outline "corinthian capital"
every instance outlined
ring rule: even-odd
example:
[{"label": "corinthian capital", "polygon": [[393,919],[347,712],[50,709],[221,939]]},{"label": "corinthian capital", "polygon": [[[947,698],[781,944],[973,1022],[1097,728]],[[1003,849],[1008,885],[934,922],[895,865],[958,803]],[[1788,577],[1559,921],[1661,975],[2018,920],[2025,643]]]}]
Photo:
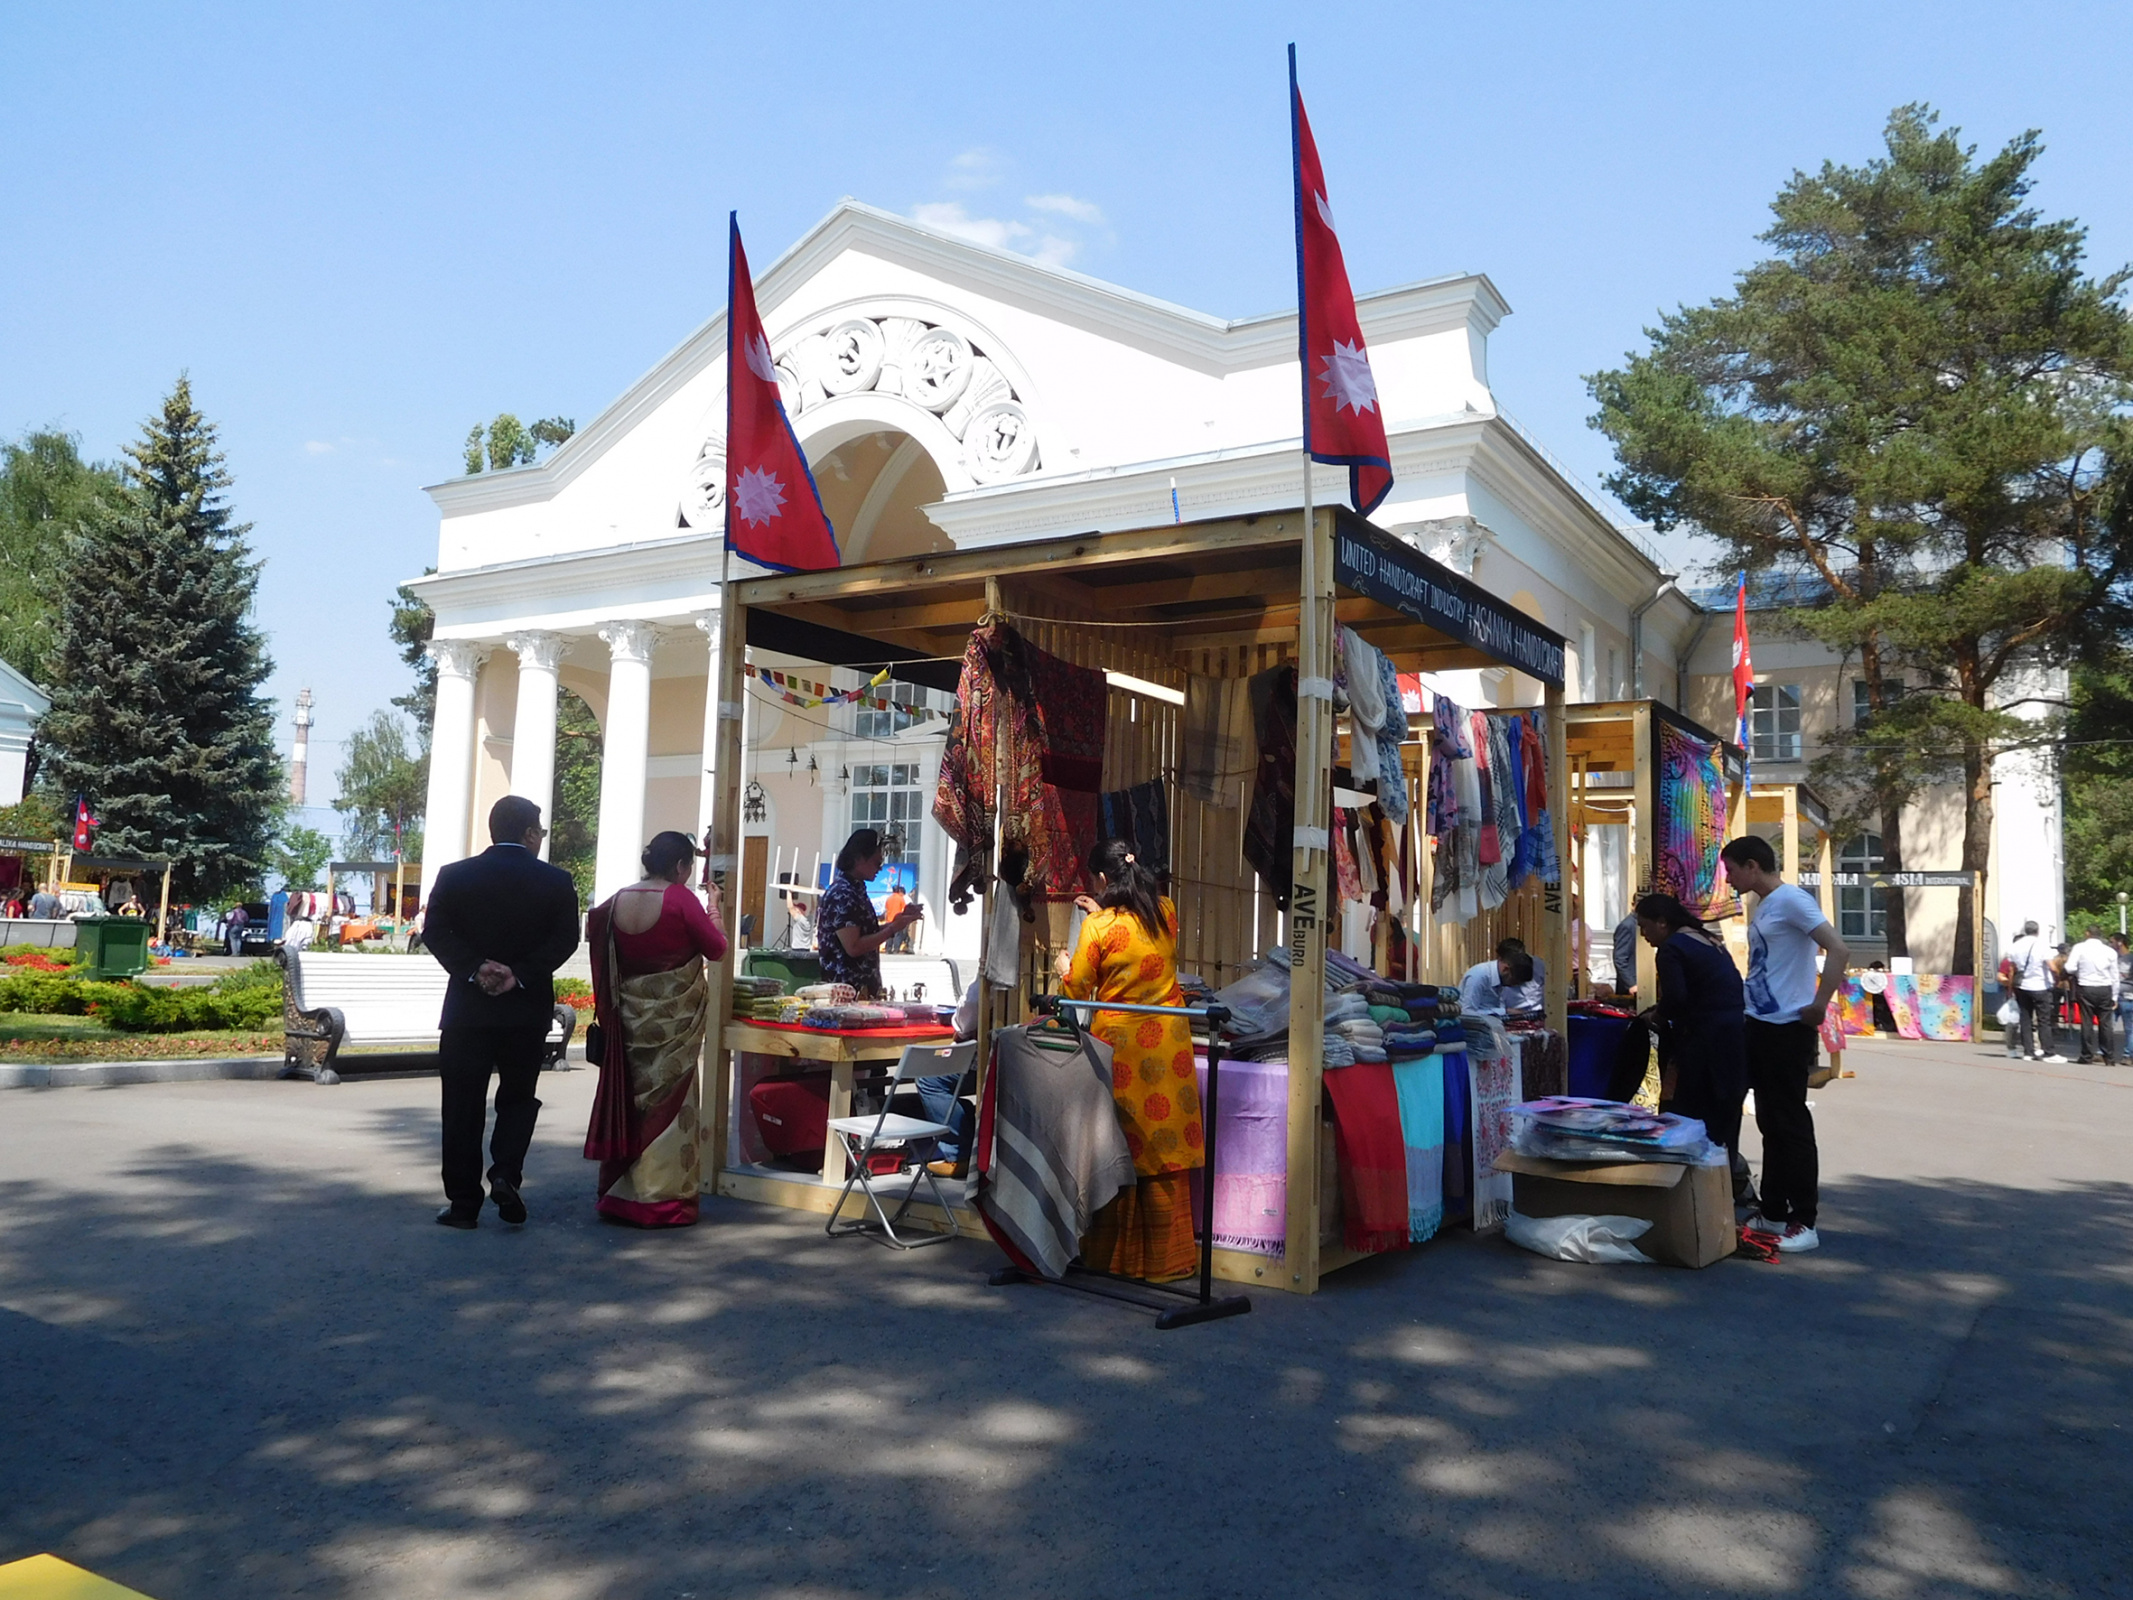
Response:
[{"label": "corinthian capital", "polygon": [[555,633],[543,631],[522,631],[506,634],[504,643],[516,653],[521,670],[557,671],[564,647],[563,637]]},{"label": "corinthian capital", "polygon": [[441,675],[472,680],[491,651],[487,643],[471,640],[431,640],[425,652],[436,665]]},{"label": "corinthian capital", "polygon": [[650,664],[658,632],[651,623],[632,620],[608,623],[597,629],[598,636],[609,645],[612,660],[617,662],[627,661]]}]

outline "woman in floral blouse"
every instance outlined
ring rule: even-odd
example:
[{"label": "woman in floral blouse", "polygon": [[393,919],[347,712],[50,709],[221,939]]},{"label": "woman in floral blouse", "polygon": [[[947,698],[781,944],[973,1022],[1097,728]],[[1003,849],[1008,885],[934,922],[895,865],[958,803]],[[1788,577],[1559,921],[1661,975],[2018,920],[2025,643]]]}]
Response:
[{"label": "woman in floral blouse", "polygon": [[837,857],[832,883],[822,896],[817,913],[817,950],[828,981],[850,985],[863,997],[879,996],[883,988],[879,957],[880,950],[897,934],[923,916],[923,907],[914,902],[884,924],[878,916],[864,885],[881,871],[884,859],[879,833],[862,827],[851,834]]}]

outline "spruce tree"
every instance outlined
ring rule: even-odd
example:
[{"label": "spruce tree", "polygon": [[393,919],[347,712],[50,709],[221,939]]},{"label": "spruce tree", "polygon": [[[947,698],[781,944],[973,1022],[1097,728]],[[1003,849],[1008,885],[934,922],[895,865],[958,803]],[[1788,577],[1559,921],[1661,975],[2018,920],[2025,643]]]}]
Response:
[{"label": "spruce tree", "polygon": [[208,901],[255,884],[268,864],[283,798],[283,774],[273,743],[273,707],[259,692],[271,669],[263,636],[250,620],[259,571],[223,495],[230,484],[213,428],[195,408],[183,377],[131,448],[123,502],[94,516],[70,544],[63,569],[51,709],[39,729],[62,793],[82,792],[101,819],[98,852],[168,855],[175,861],[173,892],[187,901]]}]

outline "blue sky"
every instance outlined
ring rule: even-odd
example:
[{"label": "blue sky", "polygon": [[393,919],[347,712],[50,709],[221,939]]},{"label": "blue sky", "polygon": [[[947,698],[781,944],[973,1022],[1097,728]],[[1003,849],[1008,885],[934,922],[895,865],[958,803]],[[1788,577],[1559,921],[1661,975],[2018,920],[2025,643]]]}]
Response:
[{"label": "blue sky", "polygon": [[2033,126],[2047,136],[2036,202],[2088,222],[2096,270],[2133,259],[2133,166],[2120,110],[2133,58],[2123,6],[1938,4],[1346,6],[640,6],[42,7],[0,3],[0,434],[56,422],[113,457],[182,369],[224,436],[238,507],[267,563],[260,597],[284,706],[307,683],[319,700],[313,766],[331,769],[345,735],[406,682],[383,626],[392,585],[433,558],[437,516],[420,486],[456,472],[466,429],[501,410],[587,420],[722,304],[724,214],[738,207],[754,258],[767,264],[847,193],[1226,317],[1293,303],[1284,47],[1292,38],[1358,289],[1462,270],[1487,271],[1515,309],[1491,344],[1498,399],[1588,483],[1608,470],[1580,375],[1619,360],[1659,309],[1714,296],[1755,256],[1769,198],[1795,168],[1870,158],[1892,106],[1925,99],[1987,149]]}]

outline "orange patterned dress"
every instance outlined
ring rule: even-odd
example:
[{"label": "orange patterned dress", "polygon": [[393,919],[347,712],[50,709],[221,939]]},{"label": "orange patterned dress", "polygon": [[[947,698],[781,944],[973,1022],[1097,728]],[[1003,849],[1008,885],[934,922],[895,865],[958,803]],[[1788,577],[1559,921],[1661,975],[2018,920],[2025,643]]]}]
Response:
[{"label": "orange patterned dress", "polygon": [[[1186,1018],[1094,1012],[1090,1030],[1112,1048],[1113,1097],[1139,1182],[1097,1213],[1083,1242],[1083,1262],[1091,1268],[1157,1281],[1188,1276],[1197,1266],[1191,1210],[1191,1171],[1204,1165],[1205,1142],[1190,1026]],[[1086,918],[1063,988],[1069,997],[1152,1005],[1182,1005],[1175,964],[1177,917],[1171,900],[1159,902],[1165,931],[1158,939],[1129,910],[1106,908]]]}]

